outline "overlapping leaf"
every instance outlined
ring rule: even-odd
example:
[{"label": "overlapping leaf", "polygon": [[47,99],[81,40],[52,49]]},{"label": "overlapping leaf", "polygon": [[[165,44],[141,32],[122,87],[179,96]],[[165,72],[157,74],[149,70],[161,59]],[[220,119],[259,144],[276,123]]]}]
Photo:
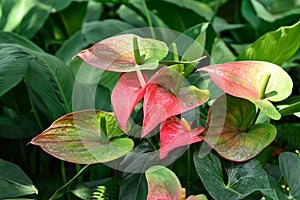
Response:
[{"label": "overlapping leaf", "polygon": [[124,155],[132,149],[134,145],[132,140],[128,138],[117,138],[125,133],[120,129],[114,116],[112,113],[101,111],[86,110],[86,111],[77,112],[68,114],[58,119],[47,129],[42,133],[34,138],[31,143],[39,146],[48,153],[63,160],[76,163],[82,163],[87,164],[111,161]]},{"label": "overlapping leaf", "polygon": [[[293,83],[291,79],[287,73],[280,67],[274,64],[268,62],[258,61],[239,61],[237,62],[231,62],[204,67],[198,71],[207,72],[215,83],[219,87],[227,93],[237,97],[248,99],[258,106],[258,107],[270,117],[274,119],[279,119],[281,116],[274,106],[269,101],[280,101],[285,99],[291,94],[292,90]],[[261,91],[265,80],[268,74],[271,74],[268,84],[267,83],[266,88],[263,99],[259,97]]]},{"label": "overlapping leaf", "polygon": [[136,71],[136,66],[137,64],[135,60],[133,42],[133,38],[136,37],[139,45],[139,51],[143,59],[143,63],[139,66],[141,70],[152,70],[157,68],[160,60],[167,56],[168,52],[168,47],[164,42],[148,38],[142,38],[138,36],[131,34],[125,34],[108,38],[99,42],[90,48],[82,51],[76,55],[81,58],[86,62],[98,68],[111,71],[121,72],[125,72]]},{"label": "overlapping leaf", "polygon": [[204,131],[204,127],[201,126],[195,129],[191,130],[190,127],[185,127],[190,125],[185,125],[183,121],[176,117],[172,117],[168,119],[163,123],[162,124],[160,130],[160,159],[162,159],[166,157],[169,152],[178,147],[191,144],[197,142],[201,141],[203,138],[200,134]]},{"label": "overlapping leaf", "polygon": [[135,72],[125,73],[120,79],[112,92],[112,102],[114,111],[122,129],[126,132],[127,130],[127,122],[133,109],[140,100],[144,97],[144,105],[143,109],[144,113],[143,125],[141,135],[143,137],[145,136],[161,122],[169,118],[170,117],[184,112],[200,105],[207,101],[209,97],[209,90],[200,90],[194,86],[182,87],[182,75],[172,68],[164,67],[157,72],[147,83],[144,88],[141,87],[137,76]]},{"label": "overlapping leaf", "polygon": [[256,109],[254,104],[247,100],[230,96],[231,95],[223,95],[216,100],[212,105],[209,111],[207,119],[205,141],[209,144],[224,158],[235,161],[245,161],[255,156],[274,140],[277,132],[275,126],[268,124],[258,124],[252,125],[256,114]]}]

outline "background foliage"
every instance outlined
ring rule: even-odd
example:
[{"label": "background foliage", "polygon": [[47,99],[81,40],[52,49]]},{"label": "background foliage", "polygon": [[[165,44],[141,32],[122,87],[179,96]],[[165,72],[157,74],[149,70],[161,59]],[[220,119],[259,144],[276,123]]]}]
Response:
[{"label": "background foliage", "polygon": [[[82,166],[64,162],[50,156],[38,148],[27,144],[33,137],[40,133],[59,117],[72,111],[72,91],[78,67],[77,61],[71,59],[75,54],[103,39],[127,30],[144,27],[161,27],[183,32],[195,39],[202,45],[215,63],[222,63],[237,60],[260,60],[272,62],[282,66],[292,78],[294,83],[292,97],[277,105],[283,116],[279,121],[269,121],[277,127],[278,132],[275,141],[246,166],[259,168],[256,172],[258,177],[263,177],[263,181],[268,180],[280,199],[287,199],[286,194],[290,194],[295,199],[299,198],[299,190],[295,185],[298,177],[289,174],[289,168],[299,175],[299,156],[282,151],[298,152],[300,144],[299,128],[300,98],[300,34],[300,2],[295,0],[197,0],[162,0],[158,1],[130,0],[1,0],[0,4],[0,156],[0,198],[25,197],[29,199],[54,199],[59,197],[63,199],[87,199],[96,191],[104,193],[108,199],[145,199],[147,195],[147,184],[145,176],[140,174],[121,173],[102,164]],[[238,164],[223,160],[212,154],[194,167],[193,161],[185,154],[170,167],[179,179],[183,188],[187,188],[188,195],[206,194],[208,199],[223,199],[214,193],[221,188],[229,199],[260,199],[263,194],[267,199],[272,195],[269,187],[262,184],[243,192],[244,185],[235,184],[230,188],[240,194],[236,196],[225,185],[243,175],[245,169]],[[111,111],[110,93],[118,77],[106,72],[101,78],[97,88],[99,98],[107,100],[96,103],[96,109]],[[224,174],[217,174],[213,171],[205,175],[198,173],[211,166]],[[136,150],[149,152],[149,144],[141,143]],[[213,178],[218,186],[200,181]],[[191,170],[186,170],[187,162],[191,162]],[[106,191],[101,188],[96,186],[106,186]],[[194,160],[200,159],[194,155]],[[248,176],[250,185],[252,179]]]}]

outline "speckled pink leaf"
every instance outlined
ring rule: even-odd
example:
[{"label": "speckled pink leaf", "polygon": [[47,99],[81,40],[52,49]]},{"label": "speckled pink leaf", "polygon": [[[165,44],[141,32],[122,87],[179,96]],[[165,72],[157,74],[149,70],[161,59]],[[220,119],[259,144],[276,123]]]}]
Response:
[{"label": "speckled pink leaf", "polygon": [[[114,88],[111,95],[111,99],[114,112],[119,123],[121,127],[124,132],[127,132],[127,123],[129,119],[130,115],[137,104],[143,97],[146,90],[142,88],[138,79],[136,72],[127,72],[129,73],[124,73],[120,78],[117,84]],[[147,75],[143,74],[145,81],[147,81]]]},{"label": "speckled pink leaf", "polygon": [[270,124],[258,124],[252,125],[256,114],[256,106],[248,100],[227,95],[221,95],[211,106],[207,118],[205,134],[204,140],[210,145],[223,157],[227,159],[240,162],[248,160],[254,157],[273,141],[276,135],[276,128]]},{"label": "speckled pink leaf", "polygon": [[172,117],[163,122],[160,129],[160,159],[162,159],[166,157],[169,152],[178,147],[198,142],[203,140],[203,138],[200,134],[204,131],[204,127],[201,126],[195,129],[189,130],[187,130],[187,128],[181,120],[177,117]]},{"label": "speckled pink leaf", "polygon": [[[227,93],[237,97],[243,98],[247,99],[251,101],[255,104],[270,117],[274,119],[279,119],[280,115],[276,108],[268,101],[280,101],[285,99],[291,94],[293,83],[291,79],[287,73],[280,67],[274,64],[268,62],[258,61],[239,61],[235,62],[231,62],[204,67],[197,71],[207,72],[215,83],[219,87]],[[266,78],[267,74],[271,74],[265,93],[265,97],[261,99],[259,97],[259,93],[262,87],[263,83]]]},{"label": "speckled pink leaf", "polygon": [[141,56],[144,56],[143,64],[139,66],[141,70],[152,70],[157,68],[160,60],[167,56],[168,52],[168,47],[164,42],[148,38],[142,38],[138,36],[131,34],[124,34],[108,38],[99,42],[93,46],[80,52],[77,55],[86,62],[98,68],[111,71],[119,72],[123,72],[136,71],[136,63],[134,55],[133,42],[133,37],[137,37],[140,52]]}]

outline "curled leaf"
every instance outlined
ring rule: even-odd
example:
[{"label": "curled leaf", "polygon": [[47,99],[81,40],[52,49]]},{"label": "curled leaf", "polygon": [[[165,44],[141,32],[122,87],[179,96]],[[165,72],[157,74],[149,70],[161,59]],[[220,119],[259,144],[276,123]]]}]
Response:
[{"label": "curled leaf", "polygon": [[163,122],[160,129],[160,159],[162,159],[166,157],[169,152],[178,147],[198,142],[203,140],[203,138],[200,134],[204,131],[204,127],[201,126],[195,129],[190,130],[190,127],[185,127],[190,125],[188,123],[187,125],[183,121],[176,117],[172,117]]}]

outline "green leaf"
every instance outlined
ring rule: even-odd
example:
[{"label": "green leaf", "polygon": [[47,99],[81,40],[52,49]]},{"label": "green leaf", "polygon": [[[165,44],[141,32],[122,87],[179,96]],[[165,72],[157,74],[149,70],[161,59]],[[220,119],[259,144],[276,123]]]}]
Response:
[{"label": "green leaf", "polygon": [[220,38],[216,38],[213,44],[211,56],[212,62],[217,64],[219,63],[230,62],[235,60],[235,56],[234,55],[231,51],[227,46],[225,42]]},{"label": "green leaf", "polygon": [[181,195],[181,189],[182,191],[181,185],[177,177],[174,172],[173,172],[169,169],[163,166],[153,166],[146,171],[146,177],[148,184],[148,194],[147,199],[179,199]]},{"label": "green leaf", "polygon": [[[280,67],[274,64],[268,62],[258,61],[238,61],[234,62],[231,62],[204,67],[198,70],[208,72],[211,78],[217,86],[221,88],[225,92],[234,96],[247,99],[254,103],[257,106],[271,118],[276,120],[280,119],[281,115],[272,104],[270,101],[281,101],[287,98],[292,92],[293,82],[289,75]],[[268,75],[270,75],[270,79],[267,79]]]},{"label": "green leaf", "polygon": [[208,114],[204,140],[210,145],[224,158],[235,161],[245,161],[255,156],[274,140],[276,133],[276,127],[270,124],[260,124],[252,125],[254,119],[256,114],[256,106],[250,102],[244,99],[233,97],[229,95],[223,95],[216,100],[211,106]]},{"label": "green leaf", "polygon": [[[254,192],[259,191],[264,194],[270,197],[274,200],[278,200],[278,199],[274,191],[270,186],[268,179],[268,177],[266,173],[257,160],[253,159],[246,162],[240,163],[226,161],[224,164],[226,175],[223,172],[221,162],[219,158],[211,152],[203,158],[197,153],[194,154],[194,162],[196,170],[202,181],[206,189],[212,197],[216,200],[233,199],[237,200],[239,199],[243,199]],[[227,176],[226,180],[229,180],[225,181],[225,176]]]},{"label": "green leaf", "polygon": [[119,127],[114,115],[110,113],[102,111],[85,110],[85,111],[70,113],[58,119],[47,129],[44,132],[32,139],[31,143],[39,146],[48,153],[60,159],[71,162],[86,164],[105,162],[114,160],[126,154],[133,148],[134,144],[132,140],[128,138],[118,138],[124,134],[123,132]]},{"label": "green leaf", "polygon": [[255,11],[257,15],[257,16],[266,21],[270,22],[274,22],[275,20],[275,19],[271,13],[269,12],[268,11],[260,1],[256,0],[251,0],[251,2]]},{"label": "green leaf", "polygon": [[0,187],[1,189],[0,194],[0,198],[6,198],[23,196],[31,194],[38,194],[38,190],[35,187],[32,182],[24,172],[16,165],[7,161],[0,159]]},{"label": "green leaf", "polygon": [[76,55],[82,59],[89,64],[101,69],[118,72],[125,72],[136,71],[136,67],[137,65],[134,54],[133,38],[136,37],[138,41],[139,45],[139,50],[140,54],[143,58],[142,64],[139,66],[141,70],[152,70],[157,68],[160,60],[167,56],[168,52],[168,47],[164,42],[148,38],[142,38],[138,36],[131,34],[125,34],[108,38],[99,42],[92,47],[81,52]]},{"label": "green leaf", "polygon": [[293,96],[289,98],[284,102],[282,102],[282,105],[278,105],[277,107],[281,109],[279,111],[282,116],[290,115],[293,114],[299,117],[300,117],[300,96]]},{"label": "green leaf", "polygon": [[267,33],[261,37],[248,47],[243,53],[238,56],[237,60],[259,60],[268,61],[280,65],[294,54],[296,53],[300,46],[300,21],[295,24],[291,26],[284,26],[274,31]]},{"label": "green leaf", "polygon": [[293,153],[289,152],[284,152],[279,155],[279,165],[283,175],[287,182],[289,188],[289,192],[288,199],[296,200],[300,198],[300,174],[298,173],[300,170],[300,157],[297,155]]}]

